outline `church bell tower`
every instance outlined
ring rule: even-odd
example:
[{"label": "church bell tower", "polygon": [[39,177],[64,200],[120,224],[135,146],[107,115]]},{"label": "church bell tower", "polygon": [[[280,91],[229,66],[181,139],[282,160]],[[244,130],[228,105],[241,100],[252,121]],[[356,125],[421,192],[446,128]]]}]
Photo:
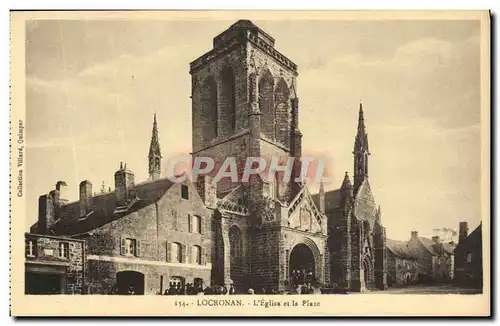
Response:
[{"label": "church bell tower", "polygon": [[[192,62],[189,67],[192,80],[192,93],[193,157],[213,157],[217,169],[227,157],[236,157],[240,180],[247,157],[262,157],[269,166],[272,155],[286,161],[290,157],[300,158],[301,142],[301,134],[298,128],[298,102],[296,86],[297,65],[276,50],[274,46],[276,40],[249,20],[239,20],[213,39],[213,49]],[[288,202],[293,195],[293,186],[271,183],[252,176],[245,187],[249,188],[249,203],[261,202],[265,197],[271,197]],[[227,178],[221,180],[217,186],[218,197],[222,197],[238,186]]]}]

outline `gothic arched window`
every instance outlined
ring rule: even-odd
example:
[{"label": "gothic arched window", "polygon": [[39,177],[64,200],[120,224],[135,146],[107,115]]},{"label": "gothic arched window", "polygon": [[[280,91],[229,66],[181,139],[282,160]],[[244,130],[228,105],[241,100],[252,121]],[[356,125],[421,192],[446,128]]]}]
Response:
[{"label": "gothic arched window", "polygon": [[265,136],[271,139],[274,139],[275,133],[275,119],[274,96],[274,79],[270,71],[266,69],[262,75],[259,81],[259,107],[262,114],[261,123],[261,130]]},{"label": "gothic arched window", "polygon": [[241,232],[239,228],[235,226],[232,226],[229,231],[230,256],[231,265],[234,261],[234,263],[238,263],[241,259],[242,255],[242,239]]},{"label": "gothic arched window", "polygon": [[233,70],[231,67],[227,66],[223,71],[221,75],[221,89],[220,100],[221,120],[226,124],[227,132],[228,134],[232,134],[236,128],[236,105],[235,82],[235,75]]},{"label": "gothic arched window", "polygon": [[275,130],[276,140],[285,145],[289,146],[289,134],[290,128],[289,124],[290,118],[290,110],[289,106],[290,102],[289,95],[290,91],[284,79],[280,78],[276,86],[275,95],[275,105],[276,103],[275,113],[277,122],[275,126]]},{"label": "gothic arched window", "polygon": [[217,85],[214,78],[210,76],[203,81],[201,93],[201,122],[203,126],[203,135],[205,140],[210,140],[218,136],[218,108],[217,89]]}]

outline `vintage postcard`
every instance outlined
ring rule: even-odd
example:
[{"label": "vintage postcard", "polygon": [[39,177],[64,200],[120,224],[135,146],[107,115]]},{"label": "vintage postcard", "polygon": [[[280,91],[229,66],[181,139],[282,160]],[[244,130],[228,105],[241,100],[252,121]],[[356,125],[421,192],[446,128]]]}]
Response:
[{"label": "vintage postcard", "polygon": [[490,316],[490,20],[489,11],[343,11],[252,11],[24,12],[11,12],[11,315],[22,316]]}]

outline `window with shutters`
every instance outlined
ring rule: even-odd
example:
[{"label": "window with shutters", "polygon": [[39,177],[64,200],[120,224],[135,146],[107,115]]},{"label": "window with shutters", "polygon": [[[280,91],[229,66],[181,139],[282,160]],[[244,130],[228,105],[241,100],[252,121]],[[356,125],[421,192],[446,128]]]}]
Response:
[{"label": "window with shutters", "polygon": [[202,264],[202,250],[200,246],[194,245],[193,247],[192,245],[191,256],[191,260],[193,264],[200,265]]},{"label": "window with shutters", "polygon": [[32,257],[30,258],[36,257],[36,239],[26,239],[26,244],[25,242],[26,248],[25,247],[26,252],[26,257]]},{"label": "window with shutters", "polygon": [[202,233],[202,220],[200,216],[198,216],[194,215],[196,216],[191,216],[190,220],[191,226],[191,232],[196,233]]},{"label": "window with shutters", "polygon": [[170,244],[170,262],[179,263],[183,262],[182,261],[182,245],[179,243],[175,242]]},{"label": "window with shutters", "polygon": [[188,198],[189,200],[189,190],[187,185],[181,185],[181,196],[182,198],[187,200]]},{"label": "window with shutters", "polygon": [[121,254],[127,256],[135,256],[137,257],[141,256],[141,241],[136,239],[130,238],[122,238],[121,243]]},{"label": "window with shutters", "polygon": [[60,242],[59,245],[59,257],[61,258],[68,259],[69,257],[69,243],[67,242]]}]

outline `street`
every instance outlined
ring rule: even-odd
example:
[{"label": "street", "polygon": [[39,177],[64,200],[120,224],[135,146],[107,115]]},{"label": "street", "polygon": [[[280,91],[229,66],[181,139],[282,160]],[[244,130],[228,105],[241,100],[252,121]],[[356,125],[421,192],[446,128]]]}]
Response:
[{"label": "street", "polygon": [[416,285],[405,287],[396,288],[390,287],[385,291],[379,291],[363,292],[363,294],[371,293],[374,294],[378,293],[389,294],[478,294],[482,291],[478,289],[458,287],[460,286],[444,284],[446,285]]}]

